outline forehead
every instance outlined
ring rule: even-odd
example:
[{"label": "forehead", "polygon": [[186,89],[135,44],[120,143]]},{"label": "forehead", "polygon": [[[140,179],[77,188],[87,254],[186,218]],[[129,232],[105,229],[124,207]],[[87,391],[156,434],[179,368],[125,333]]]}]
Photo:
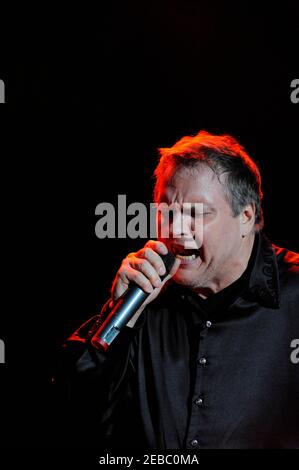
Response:
[{"label": "forehead", "polygon": [[194,167],[184,167],[174,170],[173,169],[167,170],[159,185],[159,201],[171,202],[175,201],[194,202],[201,202],[216,205],[222,203],[226,203],[226,200],[222,185],[213,170],[206,165],[198,165]]}]

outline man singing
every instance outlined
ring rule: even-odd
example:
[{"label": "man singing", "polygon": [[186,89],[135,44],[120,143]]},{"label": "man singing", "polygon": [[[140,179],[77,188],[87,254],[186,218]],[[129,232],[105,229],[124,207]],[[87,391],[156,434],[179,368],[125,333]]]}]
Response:
[{"label": "man singing", "polygon": [[[124,259],[113,282],[111,297],[103,308],[100,316],[95,316],[76,331],[64,345],[60,378],[67,386],[73,414],[80,414],[83,422],[91,417],[93,428],[88,437],[98,444],[111,448],[165,449],[282,448],[299,448],[299,363],[291,359],[293,340],[299,337],[299,255],[271,244],[261,231],[263,226],[261,177],[257,166],[238,142],[229,135],[214,135],[201,130],[197,135],[183,138],[170,148],[160,149],[160,160],[155,171],[156,182],[154,192],[155,202],[169,208],[167,220],[170,235],[165,238],[165,211],[159,213],[159,237]],[[150,295],[106,351],[95,349],[91,339],[118,299],[133,283]],[[168,252],[174,253],[176,260],[169,275],[162,282],[160,276],[166,273],[161,256]],[[191,211],[182,210],[188,204]]]}]

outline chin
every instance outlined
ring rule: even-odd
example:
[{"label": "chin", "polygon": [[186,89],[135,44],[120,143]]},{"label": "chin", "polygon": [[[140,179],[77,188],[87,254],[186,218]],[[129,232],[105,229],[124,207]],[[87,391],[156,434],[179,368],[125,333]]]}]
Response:
[{"label": "chin", "polygon": [[190,287],[194,285],[195,275],[195,273],[192,274],[191,272],[187,273],[185,269],[184,271],[180,269],[179,269],[177,273],[173,276],[173,280],[178,284],[186,286],[190,286]]}]

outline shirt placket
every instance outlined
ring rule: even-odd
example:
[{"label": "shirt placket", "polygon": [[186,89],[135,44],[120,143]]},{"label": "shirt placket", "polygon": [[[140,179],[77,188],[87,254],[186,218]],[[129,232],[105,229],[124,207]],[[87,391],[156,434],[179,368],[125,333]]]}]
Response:
[{"label": "shirt placket", "polygon": [[207,348],[207,338],[213,326],[211,320],[206,320],[199,334],[199,342],[197,355],[195,359],[196,376],[195,381],[194,392],[192,397],[191,412],[188,431],[187,433],[186,444],[187,449],[200,449],[202,440],[202,419],[204,412],[206,415],[206,406],[208,398],[205,393],[207,376],[207,371],[210,366],[209,361],[209,356]]}]

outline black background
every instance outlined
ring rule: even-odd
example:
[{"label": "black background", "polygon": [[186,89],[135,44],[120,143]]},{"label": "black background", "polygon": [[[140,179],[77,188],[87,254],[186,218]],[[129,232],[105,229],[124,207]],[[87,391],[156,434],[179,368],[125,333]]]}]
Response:
[{"label": "black background", "polygon": [[157,147],[171,146],[179,137],[205,129],[211,132],[230,133],[239,139],[261,168],[264,185],[265,232],[275,244],[299,252],[298,221],[298,105],[291,103],[291,81],[298,77],[298,10],[295,2],[288,1],[275,5],[254,5],[251,1],[232,6],[224,2],[181,0],[145,2],[128,1],[90,8],[86,5],[71,6],[65,11],[58,5],[26,6],[10,14],[10,25],[6,28],[0,74],[6,85],[5,124],[2,140],[8,138],[7,155],[1,155],[2,176],[3,260],[4,293],[2,304],[0,337],[6,344],[6,365],[0,365],[1,395],[1,444],[10,447],[52,447],[61,445],[61,432],[68,427],[55,413],[56,406],[51,398],[50,383],[54,352],[67,336],[85,320],[97,312],[109,294],[110,285],[122,258],[143,245],[143,240],[99,240],[95,235],[95,206],[101,202],[117,203],[117,194],[127,194],[128,204],[135,201],[149,203],[152,199],[152,174],[157,161]]}]

